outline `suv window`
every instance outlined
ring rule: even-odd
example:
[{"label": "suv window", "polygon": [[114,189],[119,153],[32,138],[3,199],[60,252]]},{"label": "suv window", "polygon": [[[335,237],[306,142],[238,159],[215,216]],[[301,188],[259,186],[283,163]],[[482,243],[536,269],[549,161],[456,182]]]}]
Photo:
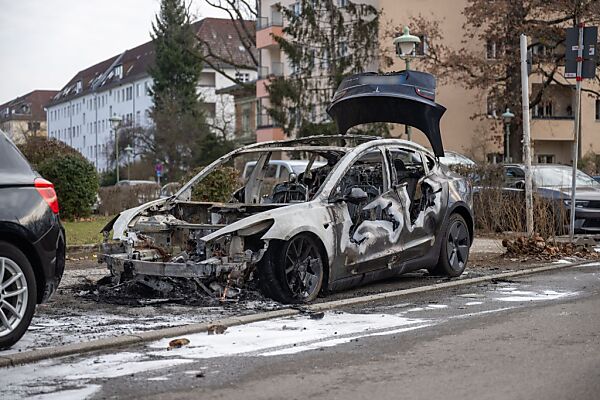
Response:
[{"label": "suv window", "polygon": [[2,133],[0,133],[0,172],[7,173],[30,174],[34,174],[29,164],[23,155],[9,139]]}]

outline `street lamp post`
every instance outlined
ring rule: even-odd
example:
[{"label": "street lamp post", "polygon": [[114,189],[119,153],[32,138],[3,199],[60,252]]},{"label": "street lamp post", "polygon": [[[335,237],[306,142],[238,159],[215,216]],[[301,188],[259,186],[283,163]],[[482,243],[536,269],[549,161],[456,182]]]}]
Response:
[{"label": "street lamp post", "polygon": [[[397,55],[405,61],[405,70],[408,71],[410,70],[410,58],[414,56],[414,52],[416,47],[421,41],[419,37],[410,34],[409,28],[406,25],[403,29],[403,35],[394,38],[393,42],[395,46]],[[405,132],[408,140],[411,141],[411,126],[405,124]]]},{"label": "street lamp post", "polygon": [[510,151],[510,124],[515,115],[511,112],[509,108],[508,107],[504,113],[501,116],[505,125],[504,149],[504,162],[511,162]]},{"label": "street lamp post", "polygon": [[133,152],[134,149],[130,146],[132,145],[128,145],[124,150],[126,151],[127,155],[127,162],[128,160],[127,167],[127,179],[130,180],[130,172],[131,156]]},{"label": "street lamp post", "polygon": [[121,122],[122,122],[122,118],[116,115],[114,115],[109,118],[109,121],[114,132],[115,141],[116,163],[116,183],[118,183],[120,179],[119,178],[119,159],[118,136],[118,128]]}]

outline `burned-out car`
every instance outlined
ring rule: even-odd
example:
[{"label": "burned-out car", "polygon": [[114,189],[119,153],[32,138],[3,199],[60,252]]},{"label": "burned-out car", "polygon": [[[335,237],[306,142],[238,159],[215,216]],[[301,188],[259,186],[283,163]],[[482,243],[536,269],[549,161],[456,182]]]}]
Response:
[{"label": "burned-out car", "polygon": [[[469,181],[439,166],[438,157],[444,155],[438,121],[446,109],[434,102],[435,80],[431,75],[415,72],[385,75],[363,74],[348,78],[341,84],[328,110],[342,134],[254,144],[233,151],[209,165],[170,198],[157,200],[122,213],[104,229],[107,234],[112,229],[116,243],[105,243],[100,257],[118,281],[135,280],[156,286],[162,277],[185,278],[195,281],[203,290],[217,292],[224,297],[253,281],[265,295],[285,303],[310,302],[322,291],[339,289],[423,268],[445,276],[458,277],[466,266],[473,235],[472,196]],[[241,179],[226,202],[211,202],[194,200],[195,187],[226,166],[245,166],[250,161],[255,166],[249,176]],[[345,134],[350,127],[371,122],[405,123],[420,129],[429,138],[433,151],[408,141]],[[289,174],[279,181],[269,181],[266,177],[270,160],[278,157],[307,160],[302,172]]]}]

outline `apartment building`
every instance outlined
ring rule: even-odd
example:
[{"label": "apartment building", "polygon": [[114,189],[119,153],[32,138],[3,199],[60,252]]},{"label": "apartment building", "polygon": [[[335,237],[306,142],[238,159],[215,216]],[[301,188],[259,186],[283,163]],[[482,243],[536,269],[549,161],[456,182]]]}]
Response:
[{"label": "apartment building", "polygon": [[[455,82],[444,82],[439,84],[435,100],[448,108],[441,122],[441,126],[445,148],[463,153],[479,160],[497,161],[502,159],[503,153],[501,110],[488,100],[488,92],[467,89]],[[531,132],[533,144],[533,162],[570,163],[574,131],[575,81],[559,78],[567,87],[554,84],[548,89],[541,104],[532,111]],[[463,26],[466,21],[462,11],[467,4],[466,0],[443,1],[435,0],[376,0],[369,3],[383,10],[380,33],[380,50],[393,57],[395,63],[384,71],[396,71],[405,69],[403,61],[394,56],[393,37],[386,35],[390,27],[408,25],[420,15],[441,21],[439,27],[446,46],[458,49],[465,45],[461,42],[464,37]],[[261,62],[256,90],[259,110],[257,132],[257,141],[285,138],[283,130],[272,122],[264,110],[269,107],[267,88],[270,76],[289,75],[290,70],[285,58],[273,36],[281,35],[285,23],[275,7],[278,3],[288,7],[299,7],[300,1],[288,0],[262,0],[259,7],[260,15],[257,25],[256,40]],[[582,101],[582,132],[581,151],[584,155],[588,151],[600,152],[600,98],[583,94]],[[469,45],[475,51],[481,51],[482,56],[494,56],[487,43],[475,41]],[[542,76],[531,75],[530,80],[530,91],[534,94],[542,81]],[[427,32],[416,31],[410,33],[423,37],[424,41],[421,51],[427,51]],[[428,145],[424,134],[413,134],[413,141]],[[412,69],[424,69],[417,58],[410,63]],[[585,81],[584,86],[596,90],[600,88],[591,81]],[[396,127],[391,134],[402,137],[403,127]],[[346,0],[336,0],[340,7],[345,6]],[[483,118],[473,118],[474,114],[488,116]],[[533,51],[545,51],[542,47]]]},{"label": "apartment building", "polygon": [[[62,141],[77,149],[94,164],[99,171],[108,170],[107,148],[114,133],[111,129],[109,118],[114,115],[122,117],[122,126],[147,128],[154,124],[149,115],[153,104],[150,90],[154,84],[148,70],[154,63],[155,56],[153,43],[149,41],[78,72],[47,104],[47,127],[49,136]],[[242,81],[251,81],[256,79],[257,73],[254,69],[241,69],[216,61],[218,70],[204,66],[198,85],[198,91],[204,101],[209,122],[216,127],[216,131],[230,137],[234,134],[235,124],[234,96],[227,93],[216,93],[219,89],[229,86],[233,83],[226,75],[233,76]],[[249,56],[241,44],[231,19],[207,18],[192,24],[199,38],[214,45],[214,49],[232,58],[236,65],[250,65]],[[249,26],[254,27],[253,22],[248,21]]]},{"label": "apartment building", "polygon": [[46,115],[44,107],[57,92],[54,90],[35,90],[31,92],[0,105],[0,128],[16,143],[22,142],[26,137],[31,135],[42,136],[47,136]]}]

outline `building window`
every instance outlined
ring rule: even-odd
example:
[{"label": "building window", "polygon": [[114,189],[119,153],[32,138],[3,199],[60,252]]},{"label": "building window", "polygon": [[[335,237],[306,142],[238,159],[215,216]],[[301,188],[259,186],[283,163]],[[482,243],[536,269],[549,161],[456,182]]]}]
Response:
[{"label": "building window", "polygon": [[36,132],[40,130],[40,122],[28,122],[28,129],[29,131]]},{"label": "building window", "polygon": [[117,79],[122,79],[123,75],[123,66],[121,65],[117,65],[114,70],[115,71],[115,75],[119,78]]},{"label": "building window", "polygon": [[496,101],[494,97],[490,95],[490,96],[487,97],[487,116],[490,118],[497,118],[497,105]]},{"label": "building window", "polygon": [[346,41],[344,40],[338,42],[338,57],[346,57],[348,54],[348,46]]},{"label": "building window", "polygon": [[144,89],[146,96],[151,96],[151,89],[149,81],[145,81],[147,82],[144,82]]},{"label": "building window", "polygon": [[292,6],[293,7],[293,11],[294,15],[298,16],[301,15],[302,11],[302,5],[300,1],[296,1]]},{"label": "building window", "polygon": [[241,82],[248,82],[250,79],[250,74],[248,73],[236,72],[235,75],[236,80],[237,80]]},{"label": "building window", "polygon": [[486,158],[487,158],[488,163],[493,164],[498,164],[503,162],[503,154],[499,153],[489,153]]},{"label": "building window", "polygon": [[141,86],[138,82],[138,84],[136,84],[136,97],[140,97],[140,92]]},{"label": "building window", "polygon": [[415,49],[413,53],[416,56],[424,56],[428,54],[428,43],[427,36],[422,34],[417,34],[416,36],[420,38],[420,43],[416,45]]},{"label": "building window", "polygon": [[540,164],[554,164],[555,162],[555,155],[551,154],[539,154],[537,157],[537,162]]},{"label": "building window", "polygon": [[596,121],[600,121],[600,98],[595,100],[595,117]]},{"label": "building window", "polygon": [[348,0],[337,0],[338,7],[342,8],[348,6]]},{"label": "building window", "polygon": [[490,60],[493,60],[498,58],[501,54],[501,46],[495,41],[491,40],[487,40],[486,43],[486,58]]},{"label": "building window", "polygon": [[216,113],[216,103],[210,103],[206,102],[202,104],[202,107],[205,113],[206,117],[215,119]]}]

